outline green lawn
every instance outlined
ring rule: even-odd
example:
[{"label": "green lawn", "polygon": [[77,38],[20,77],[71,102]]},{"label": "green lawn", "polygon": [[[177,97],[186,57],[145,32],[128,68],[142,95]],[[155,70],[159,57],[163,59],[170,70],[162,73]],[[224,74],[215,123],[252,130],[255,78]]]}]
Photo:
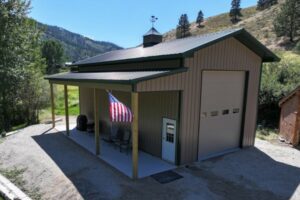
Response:
[{"label": "green lawn", "polygon": [[[69,115],[75,115],[73,116],[79,115],[79,91],[78,87],[74,86],[68,86],[68,99],[69,111]],[[58,115],[65,115],[64,96],[64,87],[60,85],[55,85],[54,91],[55,95],[55,114]],[[40,121],[42,121],[46,119],[51,119],[51,107],[48,107],[48,108],[41,111],[40,114]]]},{"label": "green lawn", "polygon": [[[79,113],[79,92],[78,87],[72,86],[68,86],[68,99],[69,111],[69,115],[78,115]],[[57,115],[63,115],[65,114],[64,99],[64,91],[63,86],[57,86],[56,91],[55,106],[56,104],[55,113]]]}]

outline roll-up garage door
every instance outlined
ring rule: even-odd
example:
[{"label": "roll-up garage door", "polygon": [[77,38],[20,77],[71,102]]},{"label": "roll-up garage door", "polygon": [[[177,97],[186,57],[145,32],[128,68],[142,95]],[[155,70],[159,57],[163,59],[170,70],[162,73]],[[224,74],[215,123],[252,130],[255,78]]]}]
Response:
[{"label": "roll-up garage door", "polygon": [[245,86],[246,72],[242,71],[204,71],[202,75],[201,107],[200,120],[199,136],[198,159],[201,160],[222,154],[235,149],[239,148],[240,144],[243,113],[244,96]]}]

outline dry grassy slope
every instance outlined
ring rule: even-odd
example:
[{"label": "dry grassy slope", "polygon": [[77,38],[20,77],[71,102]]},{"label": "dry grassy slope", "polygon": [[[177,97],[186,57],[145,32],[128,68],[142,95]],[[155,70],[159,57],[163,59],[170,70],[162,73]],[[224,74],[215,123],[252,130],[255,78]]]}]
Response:
[{"label": "dry grassy slope", "polygon": [[[273,27],[273,22],[276,12],[278,12],[280,4],[286,0],[279,0],[279,4],[272,7],[268,9],[261,11],[256,11],[256,6],[242,9],[242,13],[243,15],[242,20],[238,23],[234,25],[231,22],[228,13],[221,14],[213,17],[207,18],[204,23],[205,26],[202,28],[198,28],[195,22],[191,23],[191,31],[192,35],[200,35],[206,33],[214,32],[226,29],[231,28],[243,27],[256,37],[259,40],[268,47],[272,49],[284,49],[284,46],[280,45],[282,42],[283,38],[277,38],[274,32]],[[164,34],[164,41],[175,39],[175,35],[176,33],[175,29],[171,30],[171,31]]]}]

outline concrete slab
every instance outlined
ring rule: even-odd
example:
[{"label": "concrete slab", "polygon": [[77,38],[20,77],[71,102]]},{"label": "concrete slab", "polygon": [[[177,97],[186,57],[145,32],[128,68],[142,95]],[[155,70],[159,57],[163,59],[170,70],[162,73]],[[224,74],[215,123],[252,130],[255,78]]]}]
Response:
[{"label": "concrete slab", "polygon": [[[131,178],[132,176],[132,154],[130,150],[127,154],[126,152],[121,152],[115,146],[100,139],[100,154],[98,157],[107,163],[127,176]],[[151,155],[142,151],[139,151],[139,155],[138,170],[139,178],[142,178],[158,173],[174,169],[176,168],[176,166],[166,162],[157,157]],[[77,126],[74,124],[70,124],[70,134],[69,138],[71,139],[89,151],[94,154],[95,152],[95,143],[94,134],[85,132],[79,131],[75,128]],[[63,132],[65,131],[65,125],[59,125],[55,127],[58,131]]]}]

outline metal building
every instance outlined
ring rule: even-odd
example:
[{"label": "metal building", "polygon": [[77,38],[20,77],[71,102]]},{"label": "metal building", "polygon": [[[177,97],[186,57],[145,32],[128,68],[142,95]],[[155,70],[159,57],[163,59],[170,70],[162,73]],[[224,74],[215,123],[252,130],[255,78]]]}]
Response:
[{"label": "metal building", "polygon": [[[95,140],[99,139],[99,133],[104,134],[110,130],[110,124],[108,112],[108,102],[106,90],[113,91],[114,95],[127,105],[131,105],[135,118],[132,128],[133,158],[133,177],[137,177],[137,153],[138,149],[153,155],[174,164],[179,165],[205,159],[253,145],[255,137],[258,96],[262,63],[279,61],[279,58],[243,29],[234,29],[215,33],[164,42],[156,30],[149,31],[144,37],[144,45],[134,48],[109,52],[74,63],[72,72],[45,77],[53,84],[73,85],[80,86],[80,113],[96,121],[100,121],[100,129],[96,126]],[[96,153],[99,153],[99,145],[96,141]]]}]

